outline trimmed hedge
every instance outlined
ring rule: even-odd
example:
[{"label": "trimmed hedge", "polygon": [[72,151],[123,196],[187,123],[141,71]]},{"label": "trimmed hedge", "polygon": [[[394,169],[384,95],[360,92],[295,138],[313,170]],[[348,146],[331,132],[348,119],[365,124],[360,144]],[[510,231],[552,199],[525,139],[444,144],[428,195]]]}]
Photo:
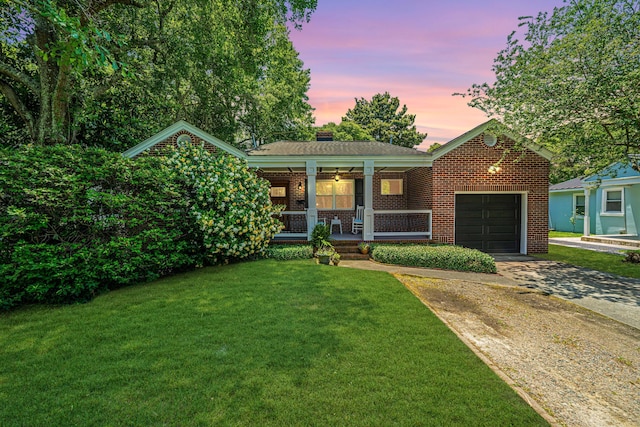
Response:
[{"label": "trimmed hedge", "polygon": [[376,261],[389,264],[442,269],[483,273],[497,273],[494,259],[489,255],[480,251],[451,245],[401,245],[373,244],[370,256]]},{"label": "trimmed hedge", "polygon": [[277,260],[291,260],[308,259],[313,258],[313,249],[311,245],[288,245],[284,244],[282,245],[275,245],[267,247],[264,254],[265,258],[269,258]]}]

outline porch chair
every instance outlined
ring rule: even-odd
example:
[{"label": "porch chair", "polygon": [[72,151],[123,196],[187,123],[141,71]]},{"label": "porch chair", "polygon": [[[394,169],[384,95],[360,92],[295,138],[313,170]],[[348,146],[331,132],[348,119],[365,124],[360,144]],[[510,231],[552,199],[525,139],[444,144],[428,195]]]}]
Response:
[{"label": "porch chair", "polygon": [[356,209],[355,213],[355,217],[352,217],[352,234],[356,234],[363,231],[363,216],[364,206],[357,206]]}]

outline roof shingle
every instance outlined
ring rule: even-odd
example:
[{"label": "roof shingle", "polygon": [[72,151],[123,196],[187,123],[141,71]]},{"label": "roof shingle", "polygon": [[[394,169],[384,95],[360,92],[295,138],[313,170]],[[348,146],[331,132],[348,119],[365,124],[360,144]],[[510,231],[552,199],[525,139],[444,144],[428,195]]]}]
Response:
[{"label": "roof shingle", "polygon": [[371,156],[420,156],[429,157],[431,154],[410,148],[374,141],[311,141],[307,142],[291,141],[280,141],[260,146],[259,148],[248,151],[248,156],[360,156],[364,155]]}]

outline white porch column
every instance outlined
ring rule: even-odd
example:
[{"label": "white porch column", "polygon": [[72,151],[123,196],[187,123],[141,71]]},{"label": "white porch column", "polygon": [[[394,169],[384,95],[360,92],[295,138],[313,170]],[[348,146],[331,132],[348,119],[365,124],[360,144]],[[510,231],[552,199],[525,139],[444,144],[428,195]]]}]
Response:
[{"label": "white porch column", "polygon": [[308,240],[311,240],[311,234],[318,221],[318,215],[316,205],[316,183],[317,165],[315,160],[307,160],[306,164],[307,186],[306,190],[308,203],[307,216],[307,230]]},{"label": "white porch column", "polygon": [[374,164],[374,160],[364,160],[364,203],[363,234],[363,239],[369,241],[374,240],[374,221],[373,198],[373,186]]},{"label": "white porch column", "polygon": [[583,235],[585,236],[589,236],[590,234],[590,200],[589,202],[590,196],[590,188],[585,188],[584,192],[585,198],[585,211],[583,219]]}]

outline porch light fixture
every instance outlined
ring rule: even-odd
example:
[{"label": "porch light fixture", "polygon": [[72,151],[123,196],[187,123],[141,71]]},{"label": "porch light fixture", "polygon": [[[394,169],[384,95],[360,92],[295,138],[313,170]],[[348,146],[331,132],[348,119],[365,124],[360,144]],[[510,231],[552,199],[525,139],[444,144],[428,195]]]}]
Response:
[{"label": "porch light fixture", "polygon": [[336,182],[338,182],[340,178],[338,171],[338,168],[336,168],[335,178],[334,176],[334,178]]},{"label": "porch light fixture", "polygon": [[302,183],[303,182],[299,182],[297,187],[298,191],[302,191],[303,186]]}]

